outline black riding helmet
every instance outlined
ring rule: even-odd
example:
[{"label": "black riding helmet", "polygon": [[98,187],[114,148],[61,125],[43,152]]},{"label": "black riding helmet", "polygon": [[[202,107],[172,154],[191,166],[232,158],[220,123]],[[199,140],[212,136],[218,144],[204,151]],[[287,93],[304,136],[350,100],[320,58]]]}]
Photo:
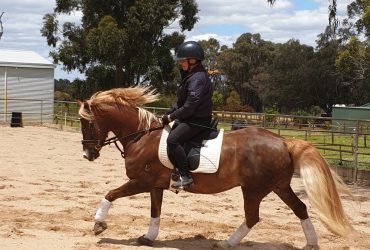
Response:
[{"label": "black riding helmet", "polygon": [[205,60],[204,59],[204,53],[203,49],[200,45],[200,44],[194,41],[188,41],[181,44],[176,48],[175,53],[175,60],[180,60],[189,59],[193,58],[199,61]]}]

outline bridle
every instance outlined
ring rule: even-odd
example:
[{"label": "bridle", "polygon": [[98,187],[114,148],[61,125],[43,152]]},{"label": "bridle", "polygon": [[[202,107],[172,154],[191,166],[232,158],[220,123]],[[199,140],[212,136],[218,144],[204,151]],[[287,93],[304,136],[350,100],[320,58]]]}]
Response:
[{"label": "bridle", "polygon": [[122,145],[122,149],[118,146],[118,141],[127,139],[128,138],[133,137],[133,139],[129,140],[126,145],[126,147],[131,144],[137,142],[141,137],[147,133],[157,130],[163,129],[164,127],[165,126],[161,126],[147,129],[143,129],[127,135],[120,137],[115,136],[104,140],[104,141],[97,139],[95,127],[93,121],[89,120],[89,132],[92,139],[86,140],[85,139],[81,140],[82,145],[85,146],[93,145],[96,150],[100,150],[103,147],[112,143],[114,143],[116,147],[120,152],[122,157],[125,158],[126,156],[124,151],[124,147]]}]

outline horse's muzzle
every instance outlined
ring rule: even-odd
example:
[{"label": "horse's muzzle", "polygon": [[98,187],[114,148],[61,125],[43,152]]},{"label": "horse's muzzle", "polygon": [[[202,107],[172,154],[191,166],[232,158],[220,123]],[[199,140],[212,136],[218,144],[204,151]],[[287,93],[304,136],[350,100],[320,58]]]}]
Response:
[{"label": "horse's muzzle", "polygon": [[95,151],[96,152],[92,152],[88,150],[84,150],[83,157],[84,158],[90,161],[94,161],[96,159],[100,156],[99,152]]}]

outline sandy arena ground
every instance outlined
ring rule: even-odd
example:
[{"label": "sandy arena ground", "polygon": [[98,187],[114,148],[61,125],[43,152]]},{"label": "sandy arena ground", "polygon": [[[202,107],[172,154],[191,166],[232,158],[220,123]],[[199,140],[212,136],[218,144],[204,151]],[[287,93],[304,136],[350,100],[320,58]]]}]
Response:
[{"label": "sandy arena ground", "polygon": [[[123,160],[114,145],[103,149],[100,158],[92,163],[82,158],[81,134],[74,132],[69,132],[43,127],[35,127],[13,128],[0,126],[0,249],[125,249],[152,249],[136,245],[136,239],[147,231],[150,213],[150,199],[148,193],[125,198],[115,201],[107,219],[108,229],[98,237],[93,235],[94,214],[102,197],[111,189],[118,187],[127,181]],[[226,239],[240,224],[244,219],[242,196],[239,187],[226,192],[213,195],[198,195],[187,193],[175,194],[169,191],[165,191],[161,220],[161,230],[153,248],[164,249],[210,249],[216,241]],[[305,245],[305,239],[299,221],[288,207],[274,194],[270,194],[262,201],[260,212],[261,220],[236,249],[299,249]],[[370,249],[370,188],[350,186],[353,193],[359,200],[358,204],[343,195],[343,202],[357,233],[348,238],[340,238],[327,231],[310,208],[300,179],[294,177],[292,184],[295,191],[308,207],[318,234],[321,249]]]}]

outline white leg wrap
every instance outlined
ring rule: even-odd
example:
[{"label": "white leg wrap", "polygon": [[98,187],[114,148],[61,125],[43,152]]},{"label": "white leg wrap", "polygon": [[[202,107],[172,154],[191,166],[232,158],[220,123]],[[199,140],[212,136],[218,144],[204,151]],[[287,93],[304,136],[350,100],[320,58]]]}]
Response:
[{"label": "white leg wrap", "polygon": [[154,218],[151,217],[151,218],[148,231],[145,235],[144,237],[152,241],[154,241],[158,235],[159,231],[160,219],[160,217]]},{"label": "white leg wrap", "polygon": [[239,244],[244,237],[249,233],[250,229],[247,227],[246,222],[243,222],[240,226],[234,233],[235,234],[231,235],[227,241],[228,244],[232,247],[233,247]]},{"label": "white leg wrap", "polygon": [[106,219],[109,209],[110,208],[112,203],[107,200],[104,198],[103,198],[100,204],[100,206],[97,211],[95,215],[95,220],[98,221],[102,222]]},{"label": "white leg wrap", "polygon": [[308,218],[304,220],[301,220],[301,224],[307,241],[307,245],[311,245],[313,246],[318,245],[318,241],[316,233],[313,225],[310,219],[311,218]]}]

